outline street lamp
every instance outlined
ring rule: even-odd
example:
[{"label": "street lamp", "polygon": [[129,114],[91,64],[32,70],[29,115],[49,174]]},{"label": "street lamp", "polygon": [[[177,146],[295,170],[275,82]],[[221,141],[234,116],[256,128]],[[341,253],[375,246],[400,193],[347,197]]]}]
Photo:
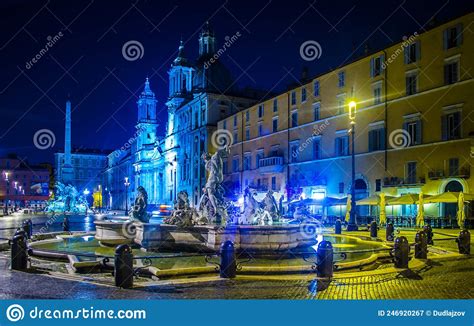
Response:
[{"label": "street lamp", "polygon": [[83,192],[84,196],[85,196],[86,206],[85,215],[87,215],[88,211],[88,202],[87,197],[90,193],[90,192],[86,187]]},{"label": "street lamp", "polygon": [[128,215],[128,188],[130,185],[129,178],[127,177],[124,178],[125,194],[125,214]]},{"label": "street lamp", "polygon": [[99,213],[101,212],[102,204],[102,189],[100,184],[98,185],[98,189],[99,195],[98,193],[99,199],[99,204],[98,202],[99,208],[98,206]]},{"label": "street lamp", "polygon": [[4,179],[4,180],[6,184],[5,201],[4,211],[4,215],[8,215],[8,204],[9,200],[8,199],[8,194],[10,185],[9,180],[9,172],[4,171],[5,178]]},{"label": "street lamp", "polygon": [[351,127],[351,149],[352,147],[351,156],[352,160],[351,165],[352,165],[351,170],[351,201],[350,218],[347,227],[347,231],[357,231],[358,229],[356,218],[356,213],[355,190],[355,129],[356,107],[356,102],[351,100],[348,104],[349,110],[349,116]]}]

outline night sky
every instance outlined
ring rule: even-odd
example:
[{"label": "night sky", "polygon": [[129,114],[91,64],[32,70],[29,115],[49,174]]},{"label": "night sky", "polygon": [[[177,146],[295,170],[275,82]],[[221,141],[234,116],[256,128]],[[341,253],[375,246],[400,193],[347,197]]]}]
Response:
[{"label": "night sky", "polygon": [[[143,87],[145,77],[150,76],[151,86],[157,97],[160,122],[160,134],[164,134],[167,114],[165,104],[168,90],[167,71],[176,54],[180,38],[185,42],[185,52],[190,60],[196,60],[198,48],[198,34],[207,19],[215,31],[219,49],[224,38],[240,32],[241,36],[221,57],[222,62],[229,68],[240,87],[248,86],[277,92],[285,90],[301,76],[302,67],[307,66],[311,76],[336,67],[364,53],[365,43],[372,51],[427,28],[431,17],[441,21],[472,11],[472,1],[450,1],[442,0],[420,1],[232,1],[77,1],[23,1],[3,0],[0,4],[0,114],[0,157],[12,152],[33,163],[53,162],[53,153],[64,147],[64,117],[65,101],[70,98],[73,108],[73,147],[111,149],[121,147],[133,134],[137,115],[136,100]],[[307,40],[315,40],[321,45],[322,53],[319,59],[309,62],[302,59],[299,52],[300,45]],[[42,150],[34,147],[33,135],[40,129],[49,129],[55,134],[56,142],[53,147]],[[143,44],[143,57],[133,61],[126,60],[122,54],[122,46],[131,39]],[[45,54],[34,64],[29,63],[54,35],[58,38]]]}]

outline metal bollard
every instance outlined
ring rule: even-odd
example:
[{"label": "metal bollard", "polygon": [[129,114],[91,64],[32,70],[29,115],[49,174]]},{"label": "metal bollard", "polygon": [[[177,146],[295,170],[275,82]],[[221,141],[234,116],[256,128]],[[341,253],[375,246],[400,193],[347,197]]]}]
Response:
[{"label": "metal bollard", "polygon": [[320,277],[333,277],[333,248],[331,242],[323,240],[319,244],[317,250],[317,275]]},{"label": "metal bollard", "polygon": [[423,227],[423,231],[426,233],[427,239],[427,243],[428,245],[432,245],[434,244],[433,239],[433,233],[432,229],[430,225],[426,225]]},{"label": "metal bollard", "polygon": [[27,250],[27,242],[26,237],[23,233],[23,231],[20,233],[14,236],[11,242],[11,266],[12,270],[26,270],[27,268],[28,255]]},{"label": "metal bollard", "polygon": [[65,232],[69,232],[70,230],[70,224],[69,219],[66,215],[63,220],[63,231]]},{"label": "metal bollard", "polygon": [[236,278],[237,265],[236,261],[235,250],[233,242],[228,240],[222,243],[220,250],[220,278]]},{"label": "metal bollard", "polygon": [[466,229],[465,229],[461,231],[456,241],[458,245],[458,249],[460,254],[464,254],[469,255],[470,253],[470,247],[471,243],[470,238],[470,232]]},{"label": "metal bollard", "polygon": [[32,223],[31,219],[27,219],[22,222],[22,228],[25,232],[27,236],[28,239],[31,239],[33,231]]},{"label": "metal bollard", "polygon": [[342,223],[340,219],[337,219],[335,223],[335,234],[341,234],[342,232]]},{"label": "metal bollard", "polygon": [[395,267],[398,268],[408,268],[409,256],[408,256],[410,249],[410,247],[407,238],[403,236],[395,238],[394,249],[394,259]]},{"label": "metal bollard", "polygon": [[392,223],[388,223],[386,226],[386,241],[393,241],[394,239],[394,227]]},{"label": "metal bollard", "polygon": [[376,221],[372,221],[372,223],[370,225],[370,236],[373,238],[377,238],[377,233],[378,229]]},{"label": "metal bollard", "polygon": [[428,250],[427,245],[427,236],[425,232],[423,231],[419,231],[416,233],[415,240],[415,255],[414,253],[415,258],[422,259],[427,259],[427,254]]},{"label": "metal bollard", "polygon": [[115,251],[114,268],[115,286],[127,289],[133,287],[133,278],[134,274],[133,265],[133,255],[132,250],[130,246],[126,244],[122,244],[117,247]]}]

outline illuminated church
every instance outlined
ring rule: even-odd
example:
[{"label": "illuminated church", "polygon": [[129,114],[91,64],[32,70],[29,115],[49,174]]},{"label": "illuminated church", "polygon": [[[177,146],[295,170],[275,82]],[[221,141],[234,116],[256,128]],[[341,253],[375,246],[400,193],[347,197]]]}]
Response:
[{"label": "illuminated church", "polygon": [[218,121],[255,103],[255,94],[248,96],[236,90],[235,83],[226,67],[217,58],[217,46],[215,34],[207,23],[199,35],[199,56],[194,63],[186,57],[183,42],[180,42],[178,54],[172,63],[169,72],[169,95],[166,103],[168,114],[165,136],[161,138],[157,136],[160,132],[157,120],[157,101],[147,78],[138,102],[138,118],[136,127],[139,135],[131,151],[132,178],[133,189],[140,185],[147,190],[150,204],[171,204],[179,191],[187,191],[192,204],[197,205],[206,177],[201,157],[203,152],[214,152],[211,142],[211,135],[216,130]]}]

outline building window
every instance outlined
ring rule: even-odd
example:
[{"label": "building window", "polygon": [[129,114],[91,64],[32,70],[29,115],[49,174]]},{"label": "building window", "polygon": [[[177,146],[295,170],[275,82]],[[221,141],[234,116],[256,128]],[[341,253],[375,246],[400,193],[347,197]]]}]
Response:
[{"label": "building window", "polygon": [[406,75],[406,95],[412,95],[417,93],[417,73],[410,73]]},{"label": "building window", "polygon": [[263,153],[264,152],[260,151],[256,154],[256,167],[259,168],[260,166],[260,160],[264,159],[263,158]]},{"label": "building window", "polygon": [[445,140],[450,140],[459,139],[461,135],[461,112],[454,112],[452,113],[446,114],[442,116],[442,139]]},{"label": "building window", "polygon": [[412,43],[405,47],[404,52],[404,62],[405,64],[409,64],[417,62],[420,58],[421,54],[421,49],[420,42],[419,40],[417,41]]},{"label": "building window", "polygon": [[293,162],[298,162],[299,158],[299,145],[296,143],[295,143],[291,145],[290,150],[291,155],[290,160],[290,162],[295,163]]},{"label": "building window", "polygon": [[345,86],[345,71],[342,71],[338,73],[338,87],[341,88]]},{"label": "building window", "polygon": [[344,182],[340,182],[338,185],[338,192],[342,194],[342,193],[346,192],[344,190],[345,186],[344,188]]},{"label": "building window", "polygon": [[248,122],[249,122],[250,117],[250,113],[248,109],[245,113],[245,121]]},{"label": "building window", "polygon": [[345,96],[344,95],[340,95],[338,96],[337,97],[337,114],[344,114],[345,98]]},{"label": "building window", "polygon": [[417,175],[417,162],[408,162],[407,165],[407,175],[406,182],[409,184],[414,184],[416,183]]},{"label": "building window", "polygon": [[313,105],[313,120],[316,121],[320,120],[320,103],[318,102]]},{"label": "building window", "polygon": [[418,145],[422,143],[422,141],[421,120],[417,120],[413,121],[408,121],[404,123],[404,130],[408,131],[409,139],[409,146]]},{"label": "building window", "polygon": [[279,100],[275,99],[273,101],[273,112],[277,112],[278,110],[278,101]]},{"label": "building window", "polygon": [[444,81],[446,85],[452,84],[458,82],[459,80],[459,61],[457,60],[453,60],[446,62],[444,66]]},{"label": "building window", "polygon": [[294,91],[292,91],[291,96],[291,105],[296,105],[296,92]]},{"label": "building window", "polygon": [[291,126],[293,127],[297,127],[298,125],[298,113],[299,112],[295,111],[291,113]]},{"label": "building window", "polygon": [[276,177],[274,176],[272,177],[271,178],[271,188],[274,192],[276,189]]},{"label": "building window", "polygon": [[313,139],[313,158],[314,160],[318,160],[321,159],[321,152],[320,139]]},{"label": "building window", "polygon": [[263,136],[263,125],[264,124],[260,123],[258,125],[258,134],[259,138],[261,136]]},{"label": "building window", "polygon": [[237,116],[235,115],[233,119],[233,126],[236,127],[237,127]]},{"label": "building window", "polygon": [[313,96],[316,97],[320,96],[320,82],[318,81],[314,81],[313,86]]},{"label": "building window", "polygon": [[457,158],[453,158],[449,159],[449,176],[459,176],[459,159]]},{"label": "building window", "polygon": [[261,118],[263,118],[264,114],[264,105],[262,104],[261,103],[258,107],[258,116],[259,120]]},{"label": "building window", "polygon": [[377,192],[381,191],[381,179],[376,179],[375,182],[375,191]]},{"label": "building window", "polygon": [[250,128],[246,128],[245,130],[245,134],[246,140],[249,140],[250,138]]},{"label": "building window", "polygon": [[306,101],[307,94],[306,92],[306,88],[303,87],[301,90],[301,101],[304,102]]},{"label": "building window", "polygon": [[443,38],[444,48],[445,50],[453,48],[461,45],[462,43],[462,24],[458,24],[458,25],[445,29],[443,34]]},{"label": "building window", "polygon": [[345,156],[349,155],[349,136],[343,136],[335,138],[335,155],[338,156]]},{"label": "building window", "polygon": [[382,64],[385,56],[381,55],[380,56],[372,58],[371,57],[370,66],[370,73],[372,78],[377,76],[381,75],[382,69]]},{"label": "building window", "polygon": [[244,170],[250,170],[251,160],[251,156],[248,154],[244,156],[243,167]]},{"label": "building window", "polygon": [[383,128],[379,128],[377,129],[369,130],[368,134],[369,138],[369,151],[376,151],[385,149],[385,129]]},{"label": "building window", "polygon": [[382,85],[383,84],[379,83],[373,86],[374,104],[375,105],[380,104],[381,102],[382,89]]},{"label": "building window", "polygon": [[237,143],[238,141],[238,132],[236,131],[234,131],[233,136],[233,144]]},{"label": "building window", "polygon": [[232,170],[234,173],[239,171],[239,159],[238,157],[234,157],[232,163]]},{"label": "building window", "polygon": [[272,121],[272,132],[277,132],[278,130],[278,118],[274,118]]}]

